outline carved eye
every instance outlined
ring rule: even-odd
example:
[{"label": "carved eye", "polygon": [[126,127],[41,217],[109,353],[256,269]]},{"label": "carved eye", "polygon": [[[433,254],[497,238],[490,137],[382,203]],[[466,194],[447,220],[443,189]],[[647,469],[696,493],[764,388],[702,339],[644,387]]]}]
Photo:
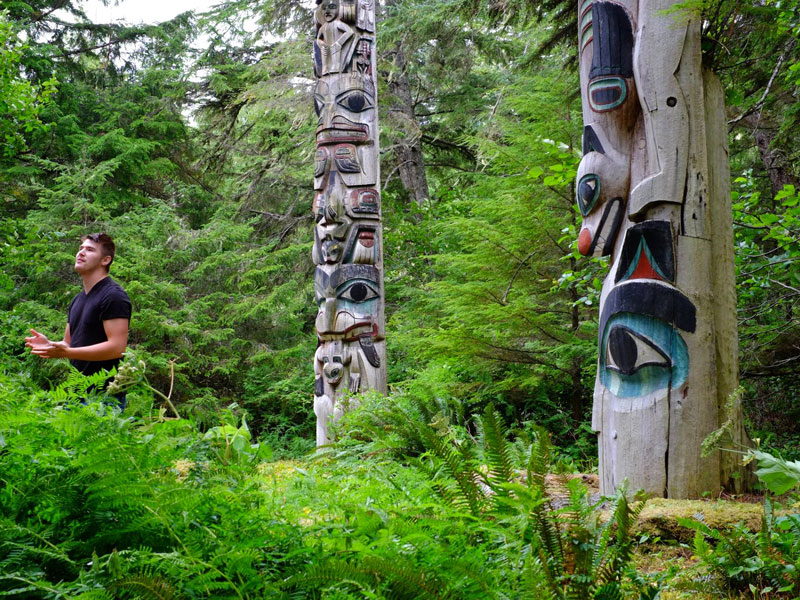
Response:
[{"label": "carved eye", "polygon": [[353,113],[359,113],[374,107],[370,96],[363,91],[359,90],[353,90],[340,95],[337,99],[337,104],[340,106]]},{"label": "carved eye", "polygon": [[358,303],[362,303],[378,297],[378,293],[369,285],[361,281],[354,281],[338,294],[338,298]]},{"label": "carved eye", "polygon": [[578,183],[577,195],[578,203],[581,214],[585,217],[592,211],[600,195],[600,182],[598,176],[594,174],[587,174],[582,177]]},{"label": "carved eye", "polygon": [[600,354],[600,377],[603,385],[619,398],[635,398],[670,387],[677,388],[687,379],[689,367],[689,358],[686,344],[674,327],[658,319],[646,315],[631,313],[620,313],[608,321],[605,331]]},{"label": "carved eye", "polygon": [[606,367],[625,375],[632,375],[644,366],[651,365],[667,368],[671,367],[671,362],[668,356],[650,340],[625,327],[617,326],[609,331],[606,359]]},{"label": "carved eye", "polygon": [[590,106],[594,112],[606,112],[614,109],[621,105],[625,100],[627,96],[627,85],[624,79],[617,77],[610,77],[606,78],[600,78],[590,83],[588,97]]}]

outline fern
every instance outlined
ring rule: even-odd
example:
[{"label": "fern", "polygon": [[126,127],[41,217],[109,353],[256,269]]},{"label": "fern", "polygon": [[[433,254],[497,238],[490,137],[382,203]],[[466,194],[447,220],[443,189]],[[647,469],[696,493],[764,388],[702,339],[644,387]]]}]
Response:
[{"label": "fern", "polygon": [[[429,464],[425,466],[425,457],[416,462],[433,481],[435,487],[448,503],[462,510],[467,509],[474,517],[482,514],[486,502],[486,495],[480,484],[482,477],[475,458],[475,451],[470,443],[461,443],[453,435],[449,428],[442,428],[441,433],[429,425],[419,426],[420,433],[426,444]],[[444,479],[439,473],[445,473]]]},{"label": "fern", "polygon": [[480,427],[480,441],[482,445],[483,455],[487,463],[488,471],[485,477],[486,482],[497,496],[507,496],[509,492],[506,485],[516,478],[512,461],[512,453],[511,444],[508,440],[508,432],[500,415],[493,405],[489,404],[486,408],[482,417],[479,421]]},{"label": "fern", "polygon": [[142,573],[126,577],[112,585],[110,589],[121,592],[123,597],[132,596],[144,600],[172,600],[178,597],[176,589],[166,580],[162,577],[156,574],[151,570],[147,570]]},{"label": "fern", "polygon": [[75,369],[69,370],[65,381],[50,392],[52,399],[57,402],[63,403],[77,399],[84,399],[98,392],[95,391],[101,389],[109,378],[115,376],[116,370],[98,372],[91,375],[84,375],[79,371]]},{"label": "fern", "polygon": [[752,587],[758,589],[770,587],[776,597],[796,597],[795,589],[800,587],[800,576],[796,568],[800,562],[800,519],[794,515],[776,518],[771,500],[766,498],[760,530],[754,534],[741,524],[736,524],[730,532],[724,532],[692,519],[678,519],[681,525],[695,530],[694,548],[696,553],[707,567],[717,576],[718,580],[726,590],[747,592]]}]

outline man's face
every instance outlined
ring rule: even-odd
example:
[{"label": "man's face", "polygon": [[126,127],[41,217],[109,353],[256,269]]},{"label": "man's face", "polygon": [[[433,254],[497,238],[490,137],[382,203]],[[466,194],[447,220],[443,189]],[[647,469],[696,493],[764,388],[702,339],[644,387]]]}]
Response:
[{"label": "man's face", "polygon": [[82,242],[76,255],[74,270],[80,274],[89,273],[97,269],[101,269],[105,272],[105,266],[110,263],[111,257],[103,254],[102,246],[99,244],[87,239]]},{"label": "man's face", "polygon": [[338,11],[338,2],[334,1],[326,1],[323,6],[324,6],[324,17],[327,22],[332,22],[337,17]]}]

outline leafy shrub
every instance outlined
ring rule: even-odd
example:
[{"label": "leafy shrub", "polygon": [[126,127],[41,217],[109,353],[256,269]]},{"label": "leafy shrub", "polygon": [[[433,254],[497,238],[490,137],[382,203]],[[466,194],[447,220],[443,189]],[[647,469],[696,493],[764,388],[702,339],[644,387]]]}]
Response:
[{"label": "leafy shrub", "polygon": [[739,523],[728,533],[709,527],[700,521],[689,519],[678,519],[681,525],[696,530],[693,547],[695,553],[727,590],[738,592],[756,591],[762,595],[772,593],[773,597],[796,598],[800,584],[800,515],[775,516],[772,503],[768,498],[764,504],[765,510],[760,531],[755,534]]},{"label": "leafy shrub", "polygon": [[[344,429],[361,438],[367,430],[378,440],[365,444],[371,453],[388,450],[413,466],[428,479],[431,487],[448,508],[449,518],[460,521],[491,561],[502,566],[502,583],[497,582],[492,597],[567,598],[655,598],[659,588],[646,582],[632,568],[634,524],[644,503],[630,505],[624,487],[612,498],[610,519],[604,519],[599,511],[600,499],[590,499],[586,486],[578,480],[564,477],[562,482],[568,491],[566,497],[557,497],[547,484],[545,476],[551,469],[552,451],[549,434],[542,429],[534,429],[534,435],[521,437],[512,442],[500,415],[491,404],[475,421],[475,436],[450,420],[459,414],[442,402],[434,408],[412,400],[408,403],[397,397],[388,405],[374,397],[347,417]],[[344,573],[357,578],[380,577],[374,572],[331,568],[328,582],[341,581]],[[480,569],[472,569],[476,579]]]},{"label": "leafy shrub", "polygon": [[173,597],[258,598],[297,561],[303,562],[304,551],[299,527],[273,517],[256,475],[258,448],[249,443],[244,424],[231,433],[225,421],[204,437],[188,420],[142,420],[105,409],[102,404],[80,405],[75,386],[63,386],[58,394],[45,394],[16,379],[0,374],[0,515],[0,594],[36,598],[59,598],[104,589],[120,597]]},{"label": "leafy shrub", "polygon": [[[766,495],[760,531],[753,533],[742,524],[736,525],[730,533],[709,527],[700,520],[678,519],[681,525],[695,530],[693,551],[717,578],[723,587],[730,591],[769,594],[777,598],[796,598],[800,589],[800,514],[776,516],[772,499]],[[800,484],[800,463],[788,461],[759,450],[749,450],[744,460],[758,460],[756,475],[771,493],[783,494]]]}]

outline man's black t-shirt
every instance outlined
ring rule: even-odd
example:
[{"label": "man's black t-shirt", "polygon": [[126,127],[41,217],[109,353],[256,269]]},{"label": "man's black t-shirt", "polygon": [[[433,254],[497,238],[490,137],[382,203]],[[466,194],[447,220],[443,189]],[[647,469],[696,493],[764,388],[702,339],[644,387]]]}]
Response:
[{"label": "man's black t-shirt", "polygon": [[[87,294],[83,291],[76,295],[69,306],[68,319],[70,334],[70,347],[84,347],[108,341],[103,324],[105,320],[121,318],[131,320],[132,307],[129,297],[123,289],[109,277],[105,277],[94,285]],[[110,369],[117,366],[122,360],[118,358],[104,361],[70,360],[71,364],[85,375],[91,375],[103,369]]]}]

